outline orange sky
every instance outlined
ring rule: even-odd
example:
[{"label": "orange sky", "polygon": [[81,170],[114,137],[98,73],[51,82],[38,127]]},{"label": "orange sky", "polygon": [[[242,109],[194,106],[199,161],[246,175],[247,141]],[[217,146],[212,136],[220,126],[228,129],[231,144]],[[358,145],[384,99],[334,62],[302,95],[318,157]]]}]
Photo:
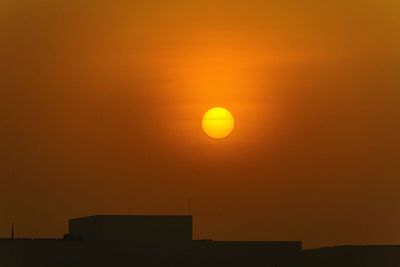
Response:
[{"label": "orange sky", "polygon": [[[336,1],[330,4],[325,1],[146,1],[140,4],[125,0],[101,1],[89,0],[27,1],[0,0],[0,236],[8,235],[11,221],[15,221],[17,236],[59,236],[66,231],[67,218],[96,214],[185,214],[186,199],[191,196],[194,219],[194,237],[230,240],[303,240],[306,247],[340,244],[400,243],[400,120],[400,5],[398,1]],[[201,131],[201,116],[212,106],[223,106],[231,110],[236,119],[235,130],[228,139],[217,141],[209,138]]]}]

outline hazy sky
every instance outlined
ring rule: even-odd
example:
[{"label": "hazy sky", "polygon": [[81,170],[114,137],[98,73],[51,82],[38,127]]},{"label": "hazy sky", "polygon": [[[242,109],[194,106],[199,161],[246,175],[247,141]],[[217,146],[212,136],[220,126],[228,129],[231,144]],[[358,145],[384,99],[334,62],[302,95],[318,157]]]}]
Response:
[{"label": "hazy sky", "polygon": [[[16,236],[60,236],[67,231],[67,218],[96,214],[186,214],[187,198],[191,196],[194,219],[194,237],[228,240],[303,240],[306,247],[340,244],[400,243],[400,2],[396,0],[354,1],[260,1],[238,0],[182,1],[74,0],[0,0],[0,236],[9,235],[11,221],[15,222]],[[216,141],[205,136],[201,128],[201,116],[212,106],[223,106],[231,110],[236,119],[236,129],[228,139]]]}]

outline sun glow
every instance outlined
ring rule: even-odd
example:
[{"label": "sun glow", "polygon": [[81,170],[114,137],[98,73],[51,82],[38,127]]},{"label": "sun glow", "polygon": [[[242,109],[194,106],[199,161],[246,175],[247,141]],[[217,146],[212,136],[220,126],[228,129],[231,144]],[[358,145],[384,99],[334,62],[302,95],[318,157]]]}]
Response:
[{"label": "sun glow", "polygon": [[234,128],[234,118],[231,112],[225,108],[219,107],[215,107],[208,110],[204,115],[202,121],[202,127],[204,132],[210,137],[216,139],[221,139],[226,137],[230,135]]}]

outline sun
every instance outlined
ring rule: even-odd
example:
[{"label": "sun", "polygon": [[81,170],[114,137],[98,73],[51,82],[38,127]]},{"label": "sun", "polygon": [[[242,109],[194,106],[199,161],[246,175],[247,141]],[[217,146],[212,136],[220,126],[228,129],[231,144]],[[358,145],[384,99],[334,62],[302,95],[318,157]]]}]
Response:
[{"label": "sun", "polygon": [[215,107],[208,110],[204,115],[202,121],[202,127],[204,132],[210,137],[216,139],[220,139],[224,138],[228,136],[232,133],[235,124],[233,115],[230,111],[224,108],[220,107]]}]

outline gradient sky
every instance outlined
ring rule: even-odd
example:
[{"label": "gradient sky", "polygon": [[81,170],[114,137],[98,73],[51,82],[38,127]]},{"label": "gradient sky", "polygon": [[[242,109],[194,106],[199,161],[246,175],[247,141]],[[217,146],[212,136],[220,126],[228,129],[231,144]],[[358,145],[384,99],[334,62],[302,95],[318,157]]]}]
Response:
[{"label": "gradient sky", "polygon": [[[0,236],[9,236],[11,221],[15,222],[17,236],[60,236],[67,231],[67,218],[96,214],[186,214],[187,198],[191,196],[194,219],[194,237],[227,240],[303,240],[306,248],[339,244],[400,243],[400,2],[396,0],[352,1],[268,1],[246,0],[167,1],[89,0],[0,0]],[[223,106],[231,110],[236,119],[236,129],[228,139],[217,141],[209,138],[201,131],[201,116],[212,106]]]}]

